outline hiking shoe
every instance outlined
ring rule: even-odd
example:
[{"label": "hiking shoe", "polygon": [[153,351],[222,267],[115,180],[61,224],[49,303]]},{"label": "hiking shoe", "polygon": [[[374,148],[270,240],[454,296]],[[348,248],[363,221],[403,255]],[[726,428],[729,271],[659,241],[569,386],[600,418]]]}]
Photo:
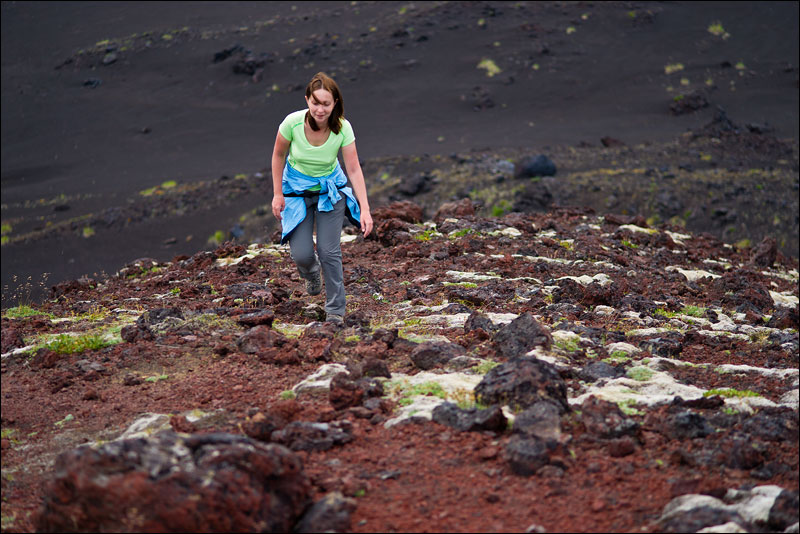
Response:
[{"label": "hiking shoe", "polygon": [[318,272],[312,274],[310,279],[306,281],[306,290],[309,295],[317,295],[321,292],[322,288],[322,282],[319,270]]},{"label": "hiking shoe", "polygon": [[337,325],[343,325],[344,321],[344,319],[342,315],[334,314],[327,314],[326,318],[326,322],[331,323]]}]

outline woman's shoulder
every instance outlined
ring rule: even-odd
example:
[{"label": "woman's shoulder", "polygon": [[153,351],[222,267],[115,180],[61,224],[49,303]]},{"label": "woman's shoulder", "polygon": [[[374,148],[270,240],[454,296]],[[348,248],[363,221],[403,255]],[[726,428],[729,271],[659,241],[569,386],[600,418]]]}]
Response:
[{"label": "woman's shoulder", "polygon": [[285,118],[283,122],[288,123],[292,125],[297,125],[295,124],[302,123],[305,119],[305,115],[307,110],[303,110],[301,109],[288,114]]}]

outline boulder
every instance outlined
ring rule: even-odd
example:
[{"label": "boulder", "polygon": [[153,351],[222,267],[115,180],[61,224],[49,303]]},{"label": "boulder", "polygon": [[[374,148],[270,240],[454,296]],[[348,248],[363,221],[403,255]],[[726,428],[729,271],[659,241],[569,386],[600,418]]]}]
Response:
[{"label": "boulder", "polygon": [[423,370],[428,370],[446,363],[452,359],[459,356],[464,355],[465,351],[462,346],[454,343],[444,342],[426,342],[419,345],[411,352],[410,357],[414,364],[419,368]]},{"label": "boulder", "polygon": [[526,178],[548,176],[554,176],[557,171],[556,166],[548,156],[544,155],[526,157],[519,161],[515,167],[515,178]]},{"label": "boulder", "polygon": [[553,403],[558,409],[561,414],[569,411],[567,400],[567,386],[554,366],[546,362],[530,357],[518,357],[491,369],[475,388],[475,397],[478,402],[487,405],[497,404],[502,405],[508,404],[513,409],[520,409],[524,410],[540,401],[548,401]]},{"label": "boulder", "polygon": [[546,350],[552,346],[552,338],[547,328],[537,322],[531,313],[525,312],[509,323],[500,328],[494,336],[493,341],[496,350],[504,357],[511,358],[523,355],[537,346],[542,346]]},{"label": "boulder", "polygon": [[289,531],[299,519],[309,503],[311,486],[298,457],[284,446],[260,443],[247,437],[223,433],[186,436],[164,431],[149,437],[110,442],[98,447],[83,446],[60,455],[56,461],[53,475],[45,487],[42,507],[35,521],[37,532],[96,532]]},{"label": "boulder", "polygon": [[472,408],[466,409],[462,409],[450,402],[445,402],[434,408],[432,414],[432,420],[441,424],[455,428],[461,431],[490,431],[501,432],[506,429],[507,422],[506,418],[499,406],[495,406],[485,409]]}]

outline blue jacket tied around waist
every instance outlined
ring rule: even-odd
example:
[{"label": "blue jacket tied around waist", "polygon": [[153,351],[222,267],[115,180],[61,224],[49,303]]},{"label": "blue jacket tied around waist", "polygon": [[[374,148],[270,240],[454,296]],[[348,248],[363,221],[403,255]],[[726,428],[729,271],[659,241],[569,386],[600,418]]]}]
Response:
[{"label": "blue jacket tied around waist", "polygon": [[[347,184],[347,179],[338,161],[332,174],[320,177],[312,177],[304,174],[293,168],[287,162],[284,167],[282,183],[282,189],[285,199],[285,207],[282,213],[282,231],[281,244],[286,244],[291,234],[307,215],[305,197],[310,195],[318,196],[317,211],[322,212],[332,211],[335,204],[341,200],[343,194],[346,198],[346,214],[351,223],[360,227],[360,208],[352,190]],[[306,191],[317,184],[322,188],[318,191]]]}]

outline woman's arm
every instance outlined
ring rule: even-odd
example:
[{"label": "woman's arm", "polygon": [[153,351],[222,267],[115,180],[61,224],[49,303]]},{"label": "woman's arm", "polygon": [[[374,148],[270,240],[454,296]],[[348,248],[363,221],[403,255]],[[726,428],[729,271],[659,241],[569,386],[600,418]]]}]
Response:
[{"label": "woman's arm", "polygon": [[282,180],[286,157],[291,143],[278,132],[273,151],[271,166],[272,172],[273,190],[272,211],[274,216],[280,221],[281,219],[281,213],[285,207],[285,200],[282,191]]},{"label": "woman's arm", "polygon": [[362,231],[365,237],[370,233],[373,227],[373,223],[368,202],[367,193],[365,182],[357,153],[356,144],[354,142],[346,146],[342,147],[342,151],[348,175],[353,186],[354,192],[359,203],[361,214],[360,218]]}]

